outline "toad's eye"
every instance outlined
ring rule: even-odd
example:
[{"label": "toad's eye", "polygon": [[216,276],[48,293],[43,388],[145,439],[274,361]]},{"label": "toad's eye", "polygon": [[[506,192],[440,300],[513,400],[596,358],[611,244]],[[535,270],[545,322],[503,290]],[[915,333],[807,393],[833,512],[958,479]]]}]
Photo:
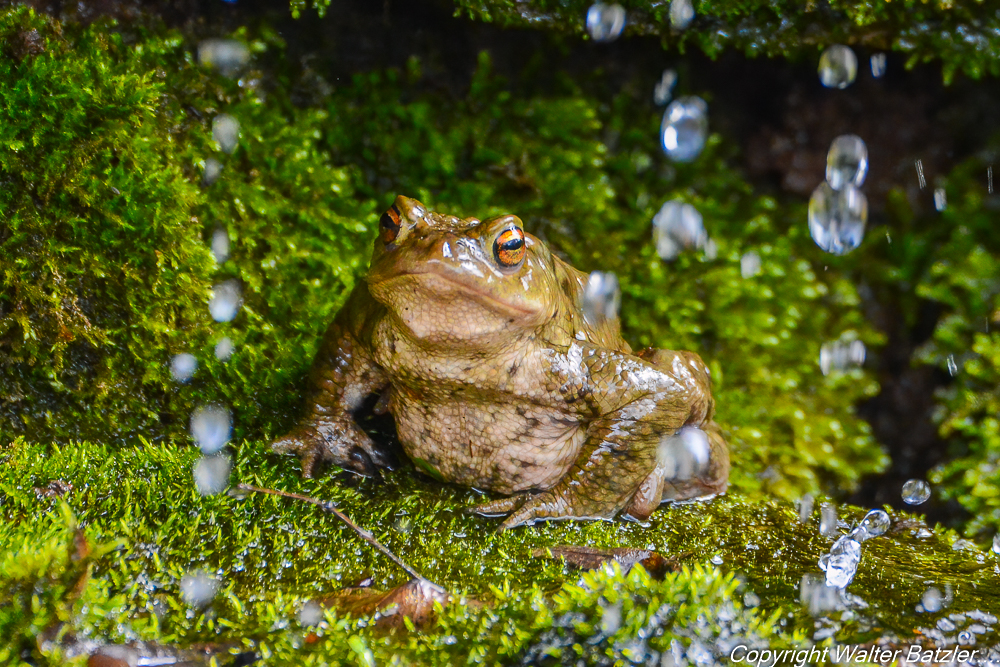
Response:
[{"label": "toad's eye", "polygon": [[400,213],[394,204],[382,215],[379,221],[380,231],[380,237],[384,244],[391,244],[396,238],[400,230]]},{"label": "toad's eye", "polygon": [[496,260],[501,267],[510,268],[517,266],[524,260],[525,254],[525,244],[523,231],[517,227],[511,227],[501,232],[495,241],[493,249]]}]

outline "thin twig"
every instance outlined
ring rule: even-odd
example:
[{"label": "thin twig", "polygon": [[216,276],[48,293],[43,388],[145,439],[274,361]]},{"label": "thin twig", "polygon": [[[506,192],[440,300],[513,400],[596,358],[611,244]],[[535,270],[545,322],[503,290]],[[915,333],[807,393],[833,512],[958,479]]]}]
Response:
[{"label": "thin twig", "polygon": [[331,502],[321,500],[307,496],[279,490],[256,487],[244,484],[238,484],[236,488],[242,490],[267,494],[290,498],[310,503],[318,506],[325,511],[333,514],[355,531],[359,536],[382,552],[413,577],[420,580],[427,581],[422,575],[404,562],[383,545],[368,531],[358,526],[346,515],[342,512]]}]

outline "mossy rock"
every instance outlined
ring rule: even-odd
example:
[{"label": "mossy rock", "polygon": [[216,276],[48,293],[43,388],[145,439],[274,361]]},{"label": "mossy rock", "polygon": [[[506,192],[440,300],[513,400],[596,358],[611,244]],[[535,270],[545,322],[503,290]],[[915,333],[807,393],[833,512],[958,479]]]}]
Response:
[{"label": "mossy rock", "polygon": [[[986,10],[978,0],[953,0],[886,2],[870,1],[770,2],[762,0],[703,0],[688,3],[694,8],[694,20],[681,30],[674,26],[670,17],[672,2],[645,0],[621,1],[627,13],[626,35],[658,35],[666,46],[682,50],[691,43],[713,58],[730,48],[752,56],[818,59],[819,51],[838,42],[871,51],[891,51],[906,54],[908,68],[920,62],[940,61],[945,82],[949,82],[958,71],[977,79],[987,74],[1000,75],[1000,66],[992,55],[998,47],[999,16]],[[540,28],[585,36],[586,18],[592,0],[456,0],[458,12],[480,20],[510,26]],[[307,0],[292,0],[293,12],[303,10]],[[328,0],[311,0],[316,9],[328,7]]]},{"label": "mossy rock", "polygon": [[[847,335],[877,346],[882,339],[861,317],[851,258],[825,258],[806,233],[804,204],[756,194],[739,173],[736,153],[715,134],[694,163],[672,166],[656,145],[658,112],[626,89],[611,99],[594,98],[564,76],[541,98],[495,77],[484,54],[467,95],[457,98],[425,86],[417,59],[406,69],[359,74],[307,108],[290,102],[296,74],[273,33],[242,34],[257,55],[241,84],[194,65],[193,46],[176,33],[62,25],[15,7],[0,15],[0,95],[9,103],[0,110],[0,547],[0,661],[62,664],[60,650],[82,637],[115,642],[145,640],[182,648],[232,641],[232,651],[254,651],[273,664],[406,659],[414,662],[612,660],[703,646],[711,652],[718,639],[794,647],[805,641],[855,643],[893,636],[900,644],[928,634],[943,615],[986,609],[997,592],[997,557],[899,514],[892,533],[866,542],[858,576],[836,610],[814,619],[799,601],[799,588],[833,540],[819,535],[815,513],[802,522],[787,499],[824,491],[841,497],[887,461],[852,406],[878,389],[869,371],[823,376],[817,362],[821,343]],[[416,197],[444,212],[481,216],[512,212],[581,270],[614,270],[624,287],[622,328],[632,344],[697,350],[712,367],[719,416],[733,449],[732,493],[727,498],[660,509],[648,524],[567,522],[496,534],[494,523],[463,512],[479,495],[425,479],[408,464],[376,481],[338,473],[303,481],[294,462],[271,454],[266,443],[294,421],[305,373],[323,329],[365,267],[375,218],[398,192]],[[367,576],[384,589],[406,581],[394,565],[315,508],[265,497],[198,496],[190,472],[198,456],[184,431],[194,405],[223,402],[234,412],[233,481],[285,489],[333,501],[429,578],[487,606],[449,605],[432,632],[382,638],[361,620],[331,613],[311,631],[296,624],[302,604]],[[680,560],[686,568],[657,583],[639,568],[625,576],[613,568],[582,576],[531,551],[566,543],[605,547],[650,547]],[[693,251],[665,264],[652,249],[650,220],[663,202],[677,198],[697,205],[720,252],[713,260]],[[199,570],[222,578],[221,590],[204,614],[190,609],[180,593],[180,579]],[[243,307],[231,323],[212,322],[207,303],[213,285],[232,278],[243,286]],[[223,111],[240,120],[241,140],[232,155],[221,154],[211,138],[211,119]],[[187,385],[170,378],[169,360],[180,352],[194,352],[201,364]],[[951,607],[931,615],[915,610],[928,585],[950,592]],[[207,243],[218,227],[231,239],[231,258],[216,266]],[[762,273],[743,278],[740,259],[750,251],[761,256]],[[208,186],[201,171],[209,156],[224,162],[221,178]],[[213,345],[224,335],[236,344],[228,362],[214,358]],[[847,507],[842,518],[856,523],[864,511]],[[992,627],[980,643],[998,641]]]},{"label": "mossy rock", "polygon": [[[623,522],[560,522],[497,533],[498,520],[481,518],[464,511],[479,495],[423,477],[411,466],[351,485],[338,474],[314,481],[298,477],[294,462],[270,453],[264,442],[243,442],[232,451],[232,480],[264,487],[275,487],[333,502],[414,568],[459,598],[474,599],[486,606],[457,602],[446,607],[432,630],[384,636],[359,621],[330,612],[318,627],[305,628],[296,620],[303,605],[367,577],[377,589],[403,584],[409,576],[329,515],[308,504],[266,496],[199,496],[190,472],[199,455],[190,449],[168,446],[115,449],[84,443],[59,448],[17,442],[2,449],[0,553],[6,554],[0,582],[0,636],[11,638],[6,659],[27,649],[37,665],[59,657],[39,650],[32,639],[55,622],[65,622],[61,637],[85,636],[113,642],[151,641],[179,648],[220,642],[232,652],[257,651],[270,664],[318,664],[351,658],[360,646],[380,664],[392,657],[420,664],[511,664],[521,660],[574,664],[577,656],[599,665],[630,656],[641,663],[678,641],[682,651],[706,651],[717,658],[738,644],[770,648],[858,644],[892,636],[899,645],[926,642],[939,618],[958,613],[988,612],[1000,591],[1000,561],[945,531],[928,532],[919,520],[895,513],[888,534],[865,541],[858,574],[834,609],[811,616],[808,591],[799,602],[803,576],[819,576],[818,561],[834,540],[819,534],[819,509],[800,520],[800,511],[786,504],[730,497],[663,508],[645,525]],[[624,577],[615,565],[582,575],[558,561],[533,557],[533,550],[562,544],[646,548],[677,558],[684,568],[658,583],[639,567]],[[209,608],[193,614],[181,591],[181,578],[198,570],[220,579],[219,590]],[[932,614],[916,610],[930,585],[947,594],[948,607]],[[107,545],[80,559],[73,535],[77,525],[91,545]],[[862,511],[843,507],[839,534],[862,517]],[[979,647],[997,642],[997,629],[978,635]]]}]

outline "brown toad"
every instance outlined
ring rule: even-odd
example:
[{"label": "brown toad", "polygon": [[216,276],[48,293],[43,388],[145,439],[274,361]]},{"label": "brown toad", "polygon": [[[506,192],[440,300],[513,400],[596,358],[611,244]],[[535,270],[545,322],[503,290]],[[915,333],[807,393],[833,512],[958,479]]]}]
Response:
[{"label": "brown toad", "polygon": [[296,429],[273,444],[276,451],[300,454],[305,476],[311,476],[319,463],[328,462],[367,473],[386,461],[351,416],[368,395],[381,392],[380,405],[394,416],[400,443],[416,465],[438,479],[511,495],[476,509],[483,514],[510,514],[501,529],[547,519],[631,517],[643,521],[661,502],[722,493],[727,485],[729,461],[726,443],[713,419],[714,407],[707,367],[695,353],[648,349],[634,354],[620,334],[618,319],[589,322],[580,307],[587,276],[556,257],[511,214],[482,221],[434,213],[415,200],[400,196],[381,218],[367,279],[357,285],[328,331],[311,372],[314,391],[305,417]]}]

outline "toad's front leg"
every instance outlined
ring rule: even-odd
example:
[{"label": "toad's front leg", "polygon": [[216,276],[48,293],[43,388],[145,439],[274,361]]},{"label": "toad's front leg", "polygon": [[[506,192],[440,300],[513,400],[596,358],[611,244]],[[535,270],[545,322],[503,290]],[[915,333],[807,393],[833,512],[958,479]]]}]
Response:
[{"label": "toad's front leg", "polygon": [[369,395],[383,389],[389,383],[383,370],[372,361],[368,352],[359,342],[347,321],[360,320],[349,302],[327,332],[310,374],[311,395],[305,416],[296,428],[272,444],[272,448],[278,453],[294,453],[300,457],[304,476],[313,477],[321,463],[330,463],[370,475],[376,473],[376,466],[385,466],[387,462],[384,455],[354,421],[353,413]]},{"label": "toad's front leg", "polygon": [[[609,519],[624,511],[633,518],[645,520],[664,498],[680,499],[723,491],[728,477],[728,454],[720,432],[712,420],[714,409],[707,369],[699,357],[693,353],[652,350],[636,356],[574,344],[564,352],[552,352],[552,368],[561,383],[559,390],[567,402],[583,415],[593,417],[583,448],[570,471],[552,488],[507,504],[514,511],[502,525],[501,530],[541,520],[570,518]],[[695,426],[702,430],[688,433],[681,428]]]}]

